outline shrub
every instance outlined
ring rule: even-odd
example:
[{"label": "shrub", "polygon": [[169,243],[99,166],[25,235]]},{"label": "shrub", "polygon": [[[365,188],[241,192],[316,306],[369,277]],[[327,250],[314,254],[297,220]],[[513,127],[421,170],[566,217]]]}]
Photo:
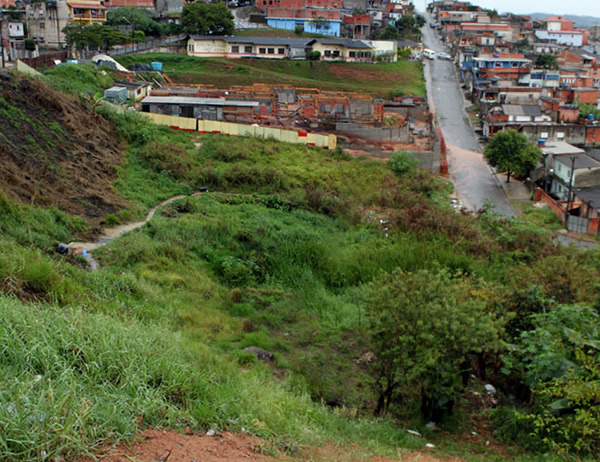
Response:
[{"label": "shrub", "polygon": [[395,172],[397,176],[402,177],[407,175],[416,169],[420,162],[409,153],[400,151],[392,155],[388,162],[389,167]]}]

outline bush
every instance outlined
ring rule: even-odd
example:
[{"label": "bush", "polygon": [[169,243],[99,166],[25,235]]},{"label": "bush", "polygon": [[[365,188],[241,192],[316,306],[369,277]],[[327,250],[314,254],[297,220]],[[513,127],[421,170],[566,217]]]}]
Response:
[{"label": "bush", "polygon": [[419,161],[413,157],[410,153],[399,151],[392,155],[388,162],[389,167],[395,172],[397,176],[402,177],[407,175],[415,170],[419,164]]}]

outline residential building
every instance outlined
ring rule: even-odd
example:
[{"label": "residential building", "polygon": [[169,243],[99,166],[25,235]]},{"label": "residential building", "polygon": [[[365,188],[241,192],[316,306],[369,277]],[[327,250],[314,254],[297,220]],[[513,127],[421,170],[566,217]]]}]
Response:
[{"label": "residential building", "polygon": [[332,9],[291,8],[280,7],[282,8],[268,8],[266,17],[268,26],[279,29],[294,30],[298,27],[305,32],[339,37],[341,34],[341,23],[342,23],[340,10]]},{"label": "residential building", "polygon": [[546,29],[538,30],[535,33],[537,39],[542,40],[554,41],[559,44],[578,47],[587,44],[589,32],[585,30],[574,29],[574,22],[559,16],[551,16],[542,20],[542,24],[546,24]]},{"label": "residential building", "polygon": [[520,76],[530,73],[532,60],[526,58],[521,54],[499,54],[495,53],[482,55],[473,58],[473,65],[472,72],[478,78],[489,78],[512,79],[518,80]]},{"label": "residential building", "polygon": [[307,53],[311,49],[310,44],[313,39],[299,38],[259,37],[227,36],[201,36],[193,35],[188,39],[187,46],[187,54],[191,56],[208,57],[249,58],[255,57],[269,59],[306,59]]},{"label": "residential building", "polygon": [[566,155],[554,156],[552,176],[551,191],[559,200],[573,201],[573,190],[576,188],[600,187],[600,162],[584,153],[576,155]]},{"label": "residential building", "polygon": [[393,41],[367,41],[344,39],[317,39],[273,37],[211,36],[191,36],[187,43],[187,54],[191,56],[208,57],[284,59],[306,59],[308,51],[320,51],[322,60],[331,61],[337,60],[351,62],[373,62],[380,58],[392,61],[397,61],[397,44]]}]

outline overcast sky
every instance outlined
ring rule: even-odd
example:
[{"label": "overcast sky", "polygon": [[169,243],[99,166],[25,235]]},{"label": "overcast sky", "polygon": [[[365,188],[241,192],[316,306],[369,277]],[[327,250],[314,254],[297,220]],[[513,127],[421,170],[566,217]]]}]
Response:
[{"label": "overcast sky", "polygon": [[[471,3],[482,7],[495,9],[499,12],[510,12],[518,14],[523,14],[539,12],[558,14],[556,15],[570,14],[592,16],[600,17],[600,0],[471,0]],[[418,0],[414,1],[418,6]]]}]

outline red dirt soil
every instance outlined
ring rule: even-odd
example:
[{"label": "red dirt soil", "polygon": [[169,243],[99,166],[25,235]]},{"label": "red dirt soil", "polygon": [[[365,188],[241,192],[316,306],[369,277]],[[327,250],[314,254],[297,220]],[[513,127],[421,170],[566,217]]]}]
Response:
[{"label": "red dirt soil", "polygon": [[138,440],[129,446],[123,445],[109,448],[95,456],[79,460],[78,462],[186,462],[231,462],[244,461],[267,462],[278,460],[290,461],[294,460],[332,462],[349,462],[369,460],[376,462],[390,462],[394,461],[413,462],[461,462],[460,458],[441,459],[424,451],[403,452],[398,454],[398,458],[365,457],[365,450],[351,445],[347,447],[331,444],[320,447],[306,447],[294,458],[278,453],[277,457],[261,454],[273,447],[270,443],[248,434],[224,432],[214,436],[194,433],[188,430],[185,435],[172,430],[147,429],[143,432]]},{"label": "red dirt soil", "polygon": [[[95,459],[101,462],[154,462],[158,461],[167,462],[211,462],[234,461],[256,461],[263,462],[276,460],[272,457],[259,454],[261,445],[258,437],[240,433],[236,434],[224,432],[214,436],[209,436],[191,433],[182,434],[172,430],[149,430],[143,432],[140,439],[131,446],[117,446],[97,455]],[[79,462],[91,462],[95,460],[90,457]]]},{"label": "red dirt soil", "polygon": [[48,87],[41,80],[0,72],[0,191],[11,199],[38,206],[54,206],[66,212],[83,217],[93,226],[98,225],[104,216],[126,206],[127,202],[116,194],[112,187],[117,167],[124,160],[122,143],[117,139],[112,125],[99,116],[76,97],[60,93]]}]

